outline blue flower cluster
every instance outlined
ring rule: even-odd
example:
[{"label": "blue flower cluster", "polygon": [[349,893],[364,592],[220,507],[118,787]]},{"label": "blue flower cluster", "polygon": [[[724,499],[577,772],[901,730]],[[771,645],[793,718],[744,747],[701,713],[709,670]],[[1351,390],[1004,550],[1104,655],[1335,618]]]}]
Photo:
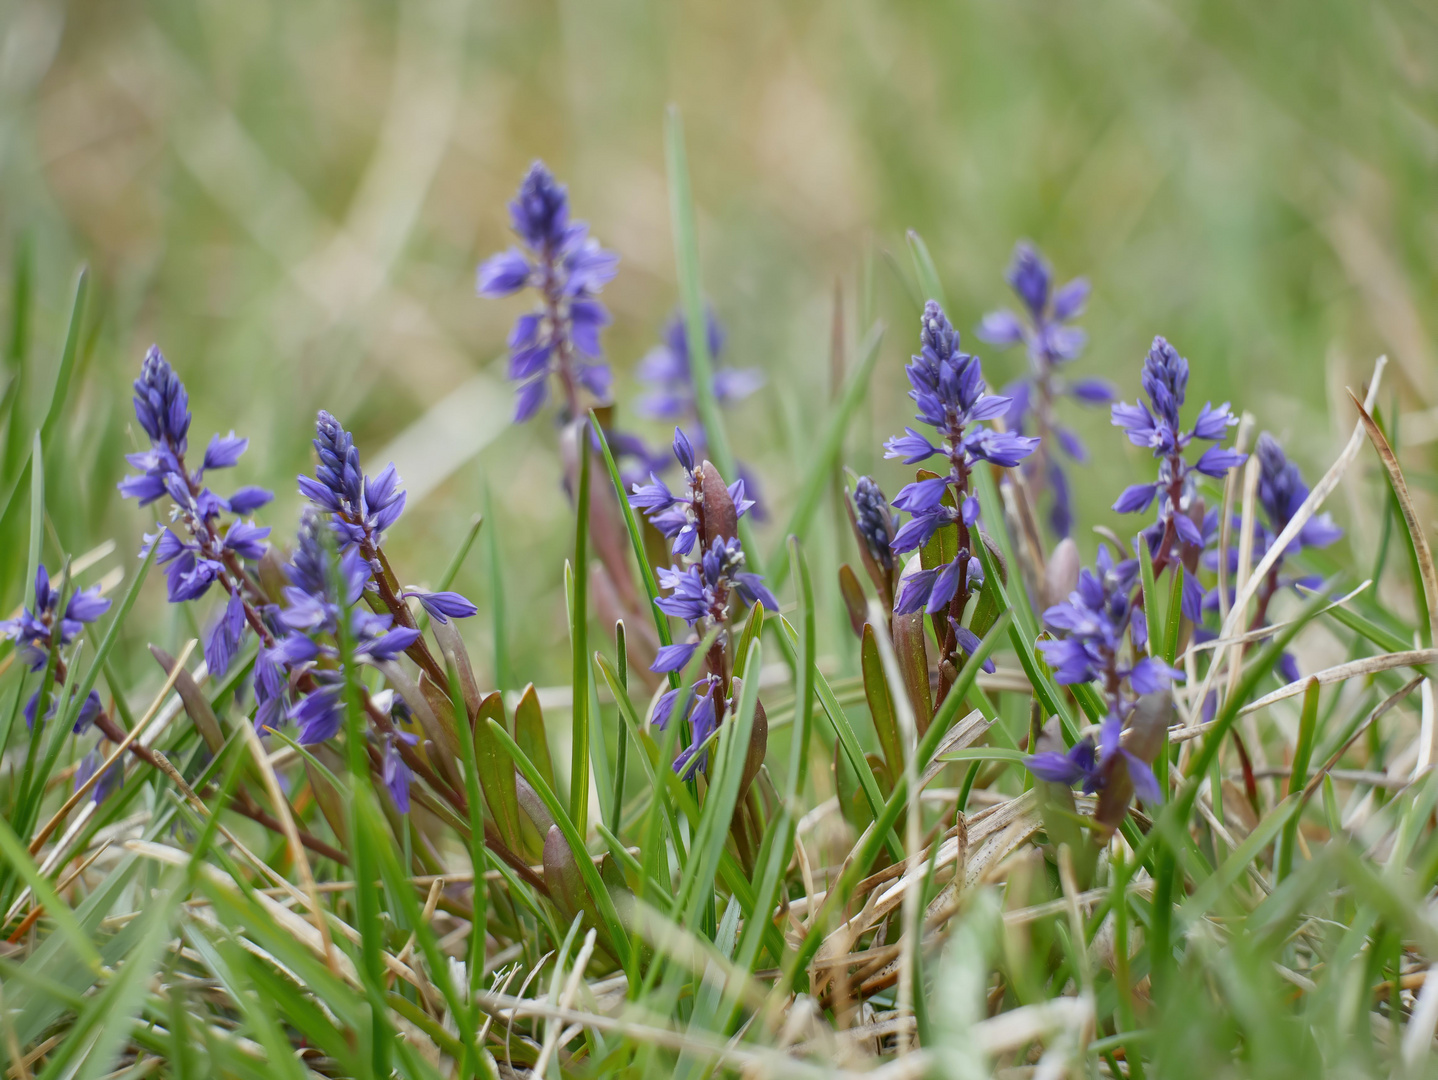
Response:
[{"label": "blue flower cluster", "polygon": [[311,511],[301,521],[296,552],[284,569],[289,583],[283,590],[285,604],[274,617],[284,636],[262,651],[256,665],[257,726],[275,726],[292,678],[307,673],[314,687],[296,696],[286,715],[299,726],[299,742],[308,744],[326,741],[337,733],[343,721],[341,702],[343,676],[337,639],[343,612],[348,610],[354,660],[383,662],[395,659],[419,638],[419,630],[395,625],[392,615],[375,613],[358,604],[370,577],[370,568],[354,544],[337,553],[326,545],[320,516]]},{"label": "blue flower cluster", "polygon": [[[777,611],[778,603],[759,575],[745,570],[745,556],[740,541],[711,518],[717,510],[714,493],[705,494],[705,471],[714,468],[709,462],[696,463],[693,445],[680,427],[675,429],[673,452],[686,478],[686,490],[677,495],[654,475],[648,484],[634,484],[629,500],[672,544],[675,557],[689,556],[687,563],[659,570],[659,583],[667,592],[654,603],[667,614],[683,619],[692,630],[689,640],[660,648],[650,670],[659,673],[681,671],[688,663],[711,628],[720,631],[715,647],[723,655],[736,597],[749,606],[761,602],[768,611]],[[676,771],[687,768],[703,742],[725,716],[724,692],[729,678],[726,663],[684,692],[696,711],[691,719],[691,744],[675,763]],[[744,482],[740,480],[724,489],[723,497],[731,506],[734,523],[754,505],[744,495]],[[668,723],[681,689],[667,692],[656,707],[654,722],[662,728]]]},{"label": "blue flower cluster", "polygon": [[[272,501],[272,492],[247,485],[225,499],[204,485],[205,471],[235,466],[248,446],[248,438],[213,435],[200,466],[192,470],[186,465],[187,437],[191,421],[186,388],[157,347],[152,346],[144,359],[140,376],[134,383],[134,409],[139,423],[151,441],[151,449],[127,455],[128,463],[142,472],[120,481],[122,496],[136,498],[142,507],[168,495],[172,502],[168,524],[146,539],[145,555],[154,544],[157,563],[166,567],[168,598],[175,603],[200,599],[217,580],[230,596],[225,613],[205,643],[206,664],[213,676],[223,675],[239,646],[246,623],[246,597],[257,599],[263,594],[243,563],[256,562],[264,555],[270,530],[242,517]],[[225,524],[223,514],[236,514],[235,519]],[[258,619],[248,621],[258,629]]]},{"label": "blue flower cluster", "polygon": [[978,559],[970,554],[969,529],[979,518],[979,502],[968,488],[969,475],[979,460],[1010,468],[1034,452],[1039,439],[984,427],[983,422],[1004,415],[1011,405],[1007,397],[987,394],[979,358],[959,351],[959,336],[937,303],[928,301],[921,322],[921,350],[906,367],[912,398],[918,406],[917,419],[934,428],[939,438],[938,446],[912,427],[885,442],[886,456],[915,464],[939,455],[946,459],[946,473],[907,484],[893,500],[892,506],[911,515],[892,540],[891,551],[897,555],[923,547],[942,526],[958,525],[961,547],[952,563],[907,576],[895,606],[896,613],[911,613],[924,609],[934,614],[963,599],[981,583]]},{"label": "blue flower cluster", "polygon": [[611,374],[601,358],[600,331],[611,319],[597,295],[616,273],[618,256],[601,248],[582,221],[571,221],[567,191],[538,160],[531,167],[509,207],[512,227],[523,245],[492,256],[479,267],[476,286],[480,295],[498,299],[532,286],[540,295],[540,309],[519,317],[509,337],[509,377],[518,383],[515,422],[527,421],[548,399],[550,375],[558,376],[564,396],[565,416],[571,419],[580,415],[578,391],[581,386],[601,402],[608,402]]},{"label": "blue flower cluster", "polygon": [[[676,427],[672,447],[675,458],[684,472],[686,489],[681,493],[672,492],[657,476],[651,474],[649,484],[633,484],[630,505],[642,510],[650,522],[671,542],[675,555],[691,555],[701,532],[704,507],[704,487],[702,469],[697,465],[693,445],[682,429]],[[745,483],[741,478],[727,488],[738,518],[744,516],[753,506],[752,500],[747,499]]]},{"label": "blue flower cluster", "polygon": [[[14,640],[20,659],[32,673],[46,668],[52,653],[72,643],[85,625],[93,622],[111,607],[111,601],[102,597],[98,586],[73,592],[61,611],[62,592],[52,586],[47,567],[40,565],[36,575],[33,606],[23,609],[16,617],[0,622],[0,638]],[[98,693],[91,691],[79,712],[73,730],[77,735],[88,728],[100,711],[101,703]],[[24,711],[29,727],[34,727],[39,693],[38,688],[27,702]],[[64,662],[57,657],[57,682],[63,682],[65,674]],[[52,701],[46,718],[53,714],[57,702]]]},{"label": "blue flower cluster", "polygon": [[[662,341],[640,360],[636,373],[639,379],[652,388],[636,403],[639,414],[655,419],[697,424],[694,386],[685,321],[682,312],[675,312],[666,325]],[[764,374],[756,368],[733,368],[717,364],[725,341],[724,331],[713,311],[706,310],[706,329],[709,354],[715,365],[712,384],[715,397],[721,405],[729,405],[747,398],[764,385]]]},{"label": "blue flower cluster", "polygon": [[1067,600],[1044,611],[1044,625],[1058,637],[1038,643],[1059,684],[1071,685],[1099,681],[1109,708],[1100,728],[1097,753],[1092,738],[1081,739],[1067,754],[1051,752],[1031,756],[1026,762],[1031,772],[1044,779],[1069,784],[1082,780],[1087,793],[1103,787],[1117,758],[1124,757],[1136,792],[1149,803],[1159,800],[1158,788],[1149,765],[1121,747],[1120,736],[1137,696],[1162,690],[1183,674],[1155,657],[1143,654],[1148,639],[1145,612],[1135,604],[1138,567],[1134,559],[1116,563],[1107,546],[1101,544],[1094,570],[1082,569],[1077,588]]},{"label": "blue flower cluster", "polygon": [[[1191,465],[1184,456],[1194,439],[1218,444],[1238,421],[1231,415],[1227,402],[1216,408],[1206,401],[1190,430],[1183,427],[1180,416],[1185,400],[1190,365],[1163,337],[1156,337],[1145,360],[1141,383],[1149,402],[1113,404],[1111,412],[1112,424],[1123,428],[1132,444],[1150,449],[1160,461],[1157,481],[1127,487],[1112,508],[1121,513],[1144,512],[1158,499],[1157,522],[1141,534],[1151,552],[1156,577],[1172,564],[1186,563],[1191,569],[1206,546],[1205,533],[1215,533],[1216,516],[1206,524],[1194,496],[1198,473],[1221,479],[1248,456],[1213,444]],[[1203,590],[1191,574],[1184,576],[1183,613],[1196,624],[1202,618]]]},{"label": "blue flower cluster", "polygon": [[1091,290],[1087,279],[1076,278],[1055,289],[1051,267],[1030,243],[1017,244],[1006,277],[1026,312],[1027,319],[1006,308],[985,315],[976,333],[981,341],[1005,348],[1025,344],[1030,362],[1030,373],[1003,390],[1012,401],[1005,421],[1010,431],[1025,432],[1031,417],[1045,448],[1024,467],[1041,466],[1053,499],[1049,523],[1058,537],[1070,535],[1073,519],[1067,477],[1057,457],[1046,452],[1051,437],[1074,462],[1087,461],[1087,450],[1075,432],[1056,423],[1055,403],[1065,395],[1086,404],[1109,404],[1116,397],[1113,387],[1103,379],[1088,379],[1066,382],[1059,374],[1059,368],[1080,356],[1088,338],[1083,330],[1069,324],[1083,312]]},{"label": "blue flower cluster", "polygon": [[[380,546],[384,532],[400,518],[406,499],[393,463],[374,477],[364,475],[352,435],[328,411],[318,413],[314,445],[318,459],[315,475],[298,477],[299,490],[313,505],[300,522],[295,554],[283,568],[287,582],[280,597],[272,597],[245,565],[264,556],[269,529],[244,520],[224,521],[223,514],[244,514],[271,501],[270,492],[245,487],[225,500],[204,486],[204,471],[235,465],[248,443],[232,434],[212,439],[201,466],[191,471],[185,463],[190,416],[186,388],[156,348],[149,350],[135,385],[135,414],[151,441],[151,449],[127,458],[142,473],[121,483],[122,492],[146,505],[168,494],[173,503],[169,524],[147,540],[166,569],[171,602],[199,599],[218,581],[229,596],[204,646],[210,674],[223,675],[239,652],[247,626],[261,639],[254,666],[255,726],[261,730],[294,720],[302,744],[331,739],[341,727],[344,678],[338,638],[346,610],[354,663],[386,664],[417,644],[422,636],[403,601],[413,597],[440,623],[473,615],[476,607],[458,593],[389,588],[388,567]],[[366,707],[383,745],[382,778],[400,811],[407,810],[410,769],[403,756],[417,740],[388,721],[378,702],[387,700],[398,715],[404,704],[389,691],[366,695]],[[74,596],[60,625],[63,644],[109,604],[89,592]],[[39,629],[51,625],[53,615],[41,615],[16,633],[27,638],[27,657],[39,647]],[[57,602],[47,580],[37,592],[37,614]],[[98,713],[100,700],[94,694],[79,714],[82,722]],[[381,594],[360,605],[367,592]]]}]

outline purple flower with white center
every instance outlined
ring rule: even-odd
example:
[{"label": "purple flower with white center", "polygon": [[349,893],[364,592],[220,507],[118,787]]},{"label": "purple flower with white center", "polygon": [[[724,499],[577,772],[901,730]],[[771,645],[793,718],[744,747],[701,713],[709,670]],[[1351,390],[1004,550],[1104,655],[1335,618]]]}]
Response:
[{"label": "purple flower with white center", "polygon": [[[938,304],[930,299],[921,321],[921,351],[905,369],[911,385],[910,396],[919,406],[918,419],[937,430],[938,445],[913,428],[885,443],[886,455],[912,465],[939,455],[947,460],[947,473],[907,484],[893,500],[892,506],[911,515],[891,541],[890,550],[896,555],[923,547],[941,527],[957,525],[960,551],[950,564],[909,576],[896,602],[895,613],[911,613],[926,608],[935,612],[952,603],[951,615],[960,615],[963,603],[981,582],[973,574],[979,560],[970,557],[970,529],[979,519],[979,502],[968,490],[969,476],[979,461],[1010,468],[1034,452],[1040,440],[1010,432],[998,432],[983,426],[983,422],[1002,415],[1009,409],[1009,398],[987,394],[979,358],[959,351],[959,337]],[[943,655],[954,653],[950,634]]]},{"label": "purple flower with white center", "polygon": [[[1065,602],[1051,606],[1043,614],[1045,627],[1057,637],[1038,644],[1058,683],[1068,685],[1099,681],[1108,709],[1101,731],[1100,750],[1096,757],[1091,741],[1080,742],[1065,755],[1052,753],[1031,756],[1026,763],[1032,772],[1045,779],[1069,784],[1083,778],[1086,791],[1094,790],[1119,752],[1118,740],[1139,696],[1163,690],[1183,675],[1176,668],[1143,653],[1147,640],[1147,624],[1143,610],[1135,605],[1138,568],[1134,559],[1116,563],[1107,545],[1100,545],[1095,568],[1081,570],[1077,588]],[[1141,795],[1153,776],[1146,763],[1130,763],[1130,774]],[[1156,799],[1156,783],[1148,788]]]},{"label": "purple flower with white center", "polygon": [[584,222],[571,221],[566,186],[558,183],[542,162],[535,161],[510,206],[511,225],[523,245],[493,256],[478,267],[477,292],[491,299],[510,295],[531,286],[540,294],[540,309],[519,317],[509,337],[509,376],[518,383],[515,422],[526,421],[547,401],[550,375],[557,375],[563,391],[565,418],[579,417],[578,390],[582,386],[601,403],[609,402],[610,370],[600,361],[599,332],[611,319],[596,296],[617,271],[618,256],[599,247]]},{"label": "purple flower with white center", "polygon": [[1053,498],[1049,524],[1060,538],[1068,536],[1073,524],[1067,479],[1056,456],[1049,453],[1050,435],[1073,461],[1084,462],[1088,453],[1076,433],[1057,424],[1054,408],[1058,399],[1066,395],[1086,404],[1108,404],[1117,396],[1106,380],[1090,379],[1068,382],[1059,373],[1059,367],[1079,357],[1086,343],[1086,333],[1070,323],[1083,313],[1090,291],[1088,280],[1077,277],[1054,290],[1051,268],[1034,247],[1022,241],[1016,246],[1006,277],[1026,312],[1027,319],[1006,308],[985,315],[976,333],[980,340],[1003,348],[1026,344],[1030,365],[1029,375],[1004,389],[1012,403],[1005,419],[1009,430],[1023,433],[1031,417],[1044,446],[1025,466],[1025,475],[1046,480]]},{"label": "purple flower with white center", "polygon": [[[174,604],[201,598],[217,580],[230,596],[224,614],[206,644],[207,664],[212,675],[222,675],[241,643],[252,605],[264,602],[262,592],[244,564],[258,561],[265,553],[270,529],[241,518],[271,501],[272,493],[257,487],[243,487],[226,500],[204,485],[205,471],[236,466],[249,441],[234,434],[212,436],[200,466],[191,470],[185,462],[191,420],[185,387],[156,346],[151,347],[143,362],[140,377],[134,382],[134,409],[139,423],[152,442],[149,450],[127,455],[127,461],[142,473],[124,479],[119,486],[123,496],[137,498],[142,507],[167,495],[171,500],[170,524],[145,538],[144,556],[155,546],[157,563],[166,568],[167,595]],[[221,519],[226,512],[237,516],[227,523]]]},{"label": "purple flower with white center", "polygon": [[22,662],[33,672],[42,670],[47,664],[52,649],[62,648],[72,642],[85,624],[92,623],[111,606],[111,601],[100,596],[99,586],[73,593],[60,612],[61,590],[52,587],[48,570],[41,564],[36,575],[33,606],[22,610],[17,617],[0,622],[0,638],[14,639]]},{"label": "purple flower with white center", "polygon": [[[1205,402],[1191,429],[1184,430],[1180,417],[1189,377],[1189,364],[1163,337],[1156,337],[1145,360],[1141,383],[1149,402],[1113,404],[1112,423],[1124,429],[1133,445],[1150,448],[1160,461],[1158,481],[1127,487],[1113,506],[1120,513],[1142,512],[1158,500],[1158,518],[1155,526],[1145,534],[1153,557],[1156,578],[1171,564],[1184,563],[1191,568],[1206,545],[1195,500],[1198,473],[1218,479],[1247,459],[1247,455],[1217,445],[1237,421],[1226,402],[1217,408]],[[1183,613],[1196,623],[1201,617],[1202,591],[1190,574],[1184,581]],[[1184,455],[1194,439],[1215,443],[1190,465]]]}]

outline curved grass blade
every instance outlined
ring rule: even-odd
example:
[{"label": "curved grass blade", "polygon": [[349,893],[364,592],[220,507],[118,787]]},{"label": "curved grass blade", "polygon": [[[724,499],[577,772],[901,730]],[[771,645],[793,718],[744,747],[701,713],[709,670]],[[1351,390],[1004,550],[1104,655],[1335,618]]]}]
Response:
[{"label": "curved grass blade", "polygon": [[[660,644],[667,645],[673,643],[667,618],[653,602],[659,597],[659,587],[656,575],[645,550],[642,532],[623,486],[623,482],[603,429],[591,409],[591,429],[597,436],[605,463],[617,495],[649,602],[649,606]],[[671,688],[677,688],[680,684],[678,672],[670,672],[668,678]]]},{"label": "curved grass blade", "polygon": [[[833,473],[841,453],[849,426],[860,404],[866,399],[871,375],[879,355],[884,332],[884,324],[878,323],[871,328],[860,347],[859,360],[846,380],[837,406],[830,419],[817,451],[810,459],[809,469],[793,502],[794,508],[781,534],[785,537],[805,535],[825,493],[829,489]],[[777,550],[770,555],[767,565],[771,565],[770,586],[776,590],[788,579],[789,564],[780,558],[782,552]]]}]

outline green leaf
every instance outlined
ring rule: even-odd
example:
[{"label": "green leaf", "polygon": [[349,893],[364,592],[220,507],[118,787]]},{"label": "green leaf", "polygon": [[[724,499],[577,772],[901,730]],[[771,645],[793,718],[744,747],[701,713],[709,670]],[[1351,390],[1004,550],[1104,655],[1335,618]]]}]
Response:
[{"label": "green leaf", "polygon": [[[679,908],[684,911],[686,925],[696,926],[703,907],[712,899],[714,877],[719,867],[738,796],[753,727],[759,680],[744,681],[734,715],[719,726],[714,766],[688,863],[676,893]],[[757,670],[762,660],[762,642],[752,641],[746,661],[747,666]]]},{"label": "green leaf", "polygon": [[[36,446],[51,447],[54,430],[62,413],[70,383],[81,334],[89,277],[87,268],[82,267],[78,276],[65,340],[55,381],[44,419],[36,437]],[[0,513],[0,528],[8,520],[20,488],[25,478],[23,471],[9,488]],[[29,465],[39,461],[39,457],[32,448]],[[28,579],[33,582],[34,572],[32,568]],[[17,421],[12,417],[11,424]]]},{"label": "green leaf", "polygon": [[681,308],[683,312],[696,411],[705,434],[708,456],[726,479],[732,482],[737,474],[721,409],[714,391],[713,360],[709,352],[706,311],[703,296],[696,220],[681,115],[676,105],[670,105],[666,113],[665,144],[670,207]]},{"label": "green leaf", "polygon": [[47,916],[78,956],[97,973],[101,967],[101,959],[89,936],[76,919],[74,912],[63,901],[45,876],[41,874],[23,843],[6,820],[0,817],[0,854],[32,891],[35,902],[43,906]]},{"label": "green leaf", "polygon": [[898,776],[903,770],[904,765],[902,745],[897,728],[892,696],[882,664],[873,627],[866,622],[861,641],[861,669],[865,695],[875,729],[891,776]]},{"label": "green leaf", "polygon": [[[1171,576],[1164,633],[1162,654],[1164,661],[1170,665],[1174,664],[1177,654],[1182,618],[1182,593],[1185,571],[1182,563],[1175,563],[1170,566]],[[1146,544],[1140,544],[1140,548],[1146,548]]]},{"label": "green leaf", "polygon": [[538,694],[531,682],[526,686],[514,710],[514,736],[517,743],[539,770],[551,788],[556,787],[550,749]]},{"label": "green leaf", "polygon": [[[598,433],[602,454],[617,496],[649,602],[648,608],[654,621],[658,639],[661,645],[673,644],[667,619],[654,602],[659,597],[659,588],[656,574],[646,552],[641,528],[623,486],[623,482],[602,426],[598,424],[595,414],[592,410],[590,414],[592,430]],[[679,672],[669,672],[668,677],[670,688],[679,687]]]},{"label": "green leaf", "polygon": [[788,540],[790,562],[794,565],[801,622],[795,692],[795,725],[790,747],[790,767],[786,794],[789,799],[795,799],[802,793],[808,760],[808,746],[814,696],[815,656],[815,614],[812,587],[807,564],[798,537],[790,536]]},{"label": "green leaf", "polygon": [[502,693],[494,691],[481,701],[473,726],[473,740],[480,784],[502,840],[513,851],[523,850],[520,815],[514,769],[507,755],[491,736],[487,721],[493,719],[503,727],[505,720]]},{"label": "green leaf", "polygon": [[[588,423],[582,424],[577,436],[579,450],[579,470],[576,514],[574,560],[569,582],[572,689],[571,767],[570,782],[570,816],[582,837],[587,831],[590,763],[590,691],[589,651],[587,642],[588,616],[588,528],[590,493],[590,453],[588,445]],[[602,740],[597,740],[596,752],[603,753]]]},{"label": "green leaf", "polygon": [[567,841],[598,910],[605,929],[622,964],[628,964],[631,945],[624,931],[611,897],[603,883],[575,824],[537,769],[500,724],[489,718],[488,726],[525,778],[540,797]]}]

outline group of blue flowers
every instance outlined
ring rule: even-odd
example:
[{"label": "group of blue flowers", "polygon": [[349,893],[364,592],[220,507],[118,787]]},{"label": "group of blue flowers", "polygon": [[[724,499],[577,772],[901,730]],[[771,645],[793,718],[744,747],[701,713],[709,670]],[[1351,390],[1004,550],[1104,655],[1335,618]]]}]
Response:
[{"label": "group of blue flowers", "polygon": [[[385,664],[408,652],[434,669],[405,600],[413,596],[436,621],[473,615],[476,607],[457,593],[395,589],[381,547],[383,533],[397,522],[406,502],[393,463],[373,477],[364,474],[351,434],[327,411],[318,413],[314,446],[318,461],[314,476],[299,476],[298,491],[311,503],[302,516],[280,597],[270,595],[261,582],[257,564],[267,555],[270,530],[245,516],[273,501],[272,492],[245,486],[226,498],[206,487],[205,472],[237,465],[249,442],[234,435],[212,437],[200,466],[190,469],[186,460],[191,414],[184,384],[158,349],[151,347],[134,384],[134,413],[152,446],[127,458],[139,472],[121,481],[121,493],[145,506],[169,498],[168,513],[156,532],[146,536],[143,553],[165,568],[170,602],[196,602],[218,585],[226,597],[204,641],[205,664],[212,678],[226,674],[251,635],[259,639],[253,663],[254,723],[261,732],[293,721],[301,744],[315,744],[336,736],[343,722],[344,641],[348,639],[350,664]],[[398,809],[407,812],[416,738],[394,722],[408,712],[401,698],[364,694],[364,705],[380,755],[383,778]],[[34,612],[27,611],[6,631],[21,638],[31,666],[44,666],[57,593],[48,588],[42,567]],[[110,604],[92,593],[76,593],[58,624],[63,645]]]},{"label": "group of blue flowers", "polygon": [[[905,368],[919,425],[885,442],[885,456],[922,469],[890,502],[871,477],[859,478],[850,505],[857,537],[893,616],[930,616],[943,674],[981,645],[970,623],[985,582],[983,521],[973,479],[978,469],[1022,470],[1034,489],[1048,492],[1052,533],[1065,538],[1074,525],[1068,480],[1049,443],[1074,462],[1086,461],[1087,449],[1055,413],[1059,398],[1111,405],[1111,421],[1158,460],[1156,479],[1126,488],[1113,507],[1121,513],[1157,512],[1125,559],[1105,545],[1067,599],[1046,608],[1040,648],[1060,685],[1098,683],[1107,712],[1069,751],[1033,754],[1027,766],[1042,779],[1102,791],[1120,765],[1145,802],[1162,798],[1150,764],[1125,748],[1123,733],[1140,697],[1164,690],[1182,674],[1151,654],[1136,556],[1145,548],[1156,576],[1183,573],[1182,610],[1198,634],[1221,596],[1198,585],[1198,568],[1235,567],[1236,551],[1218,551],[1219,519],[1198,494],[1198,477],[1222,478],[1248,456],[1220,445],[1236,422],[1227,405],[1204,404],[1189,427],[1183,421],[1190,365],[1164,338],[1155,338],[1142,366],[1143,401],[1124,404],[1102,379],[1067,380],[1062,370],[1082,353],[1087,336],[1073,324],[1088,302],[1089,284],[1081,277],[1056,288],[1051,268],[1030,245],[1020,244],[1007,274],[1026,315],[1002,309],[983,317],[977,336],[995,346],[1026,346],[1030,371],[999,394],[989,394],[979,358],[960,349],[960,336],[939,304],[930,299],[921,316],[919,348]],[[150,445],[126,458],[136,472],[120,482],[121,493],[144,506],[165,502],[165,513],[142,550],[164,568],[170,602],[197,602],[218,586],[224,597],[204,641],[205,665],[213,678],[227,673],[253,636],[254,725],[261,731],[294,723],[301,743],[324,743],[343,726],[346,665],[372,665],[398,686],[389,693],[360,691],[372,757],[398,810],[408,811],[411,775],[424,768],[409,709],[399,689],[415,686],[392,665],[406,655],[432,683],[446,684],[408,601],[440,624],[476,613],[463,595],[403,587],[384,554],[382,540],[403,514],[406,498],[394,465],[367,476],[350,432],[327,411],[316,417],[314,474],[297,477],[307,503],[277,596],[262,581],[272,531],[253,518],[274,496],[250,485],[221,496],[207,484],[210,473],[238,466],[249,440],[215,434],[195,467],[187,461],[191,414],[185,385],[157,348],[150,348],[134,386],[134,414]],[[688,729],[672,767],[686,778],[706,763],[706,745],[733,706],[733,627],[746,608],[780,606],[760,575],[750,570],[736,528],[757,507],[752,476],[723,479],[704,455],[707,439],[699,422],[688,329],[677,315],[636,372],[650,390],[638,404],[641,415],[675,422],[671,458],[619,429],[604,432],[611,447],[627,462],[626,497],[670,546],[673,564],[659,570],[658,609],[686,624],[684,640],[658,647],[650,670],[672,681],[653,706],[652,723],[662,731],[678,720]],[[560,423],[579,425],[589,407],[613,404],[599,336],[611,318],[598,297],[619,262],[571,215],[567,190],[536,161],[509,208],[517,244],[479,266],[478,291],[494,298],[533,288],[539,306],[518,318],[509,337],[509,375],[517,385],[516,422],[532,418],[558,388]],[[68,593],[41,566],[31,606],[0,626],[32,672],[53,667],[55,686],[66,680],[64,650],[110,606],[96,588]],[[1309,490],[1275,439],[1265,433],[1258,441],[1259,498],[1265,517],[1253,534],[1257,555],[1267,552]],[[720,366],[710,389],[721,405],[742,400],[763,384],[758,371]],[[1311,520],[1283,556],[1336,541],[1341,531],[1325,516]],[[75,709],[77,734],[97,723],[108,739],[116,731],[94,691]],[[1278,589],[1308,581],[1284,577],[1281,559],[1258,590],[1257,626]],[[717,358],[723,333],[709,311],[704,346]],[[79,770],[82,783],[101,761],[94,750]],[[41,690],[25,708],[34,726]],[[672,487],[659,474],[676,467],[680,480]]]}]

